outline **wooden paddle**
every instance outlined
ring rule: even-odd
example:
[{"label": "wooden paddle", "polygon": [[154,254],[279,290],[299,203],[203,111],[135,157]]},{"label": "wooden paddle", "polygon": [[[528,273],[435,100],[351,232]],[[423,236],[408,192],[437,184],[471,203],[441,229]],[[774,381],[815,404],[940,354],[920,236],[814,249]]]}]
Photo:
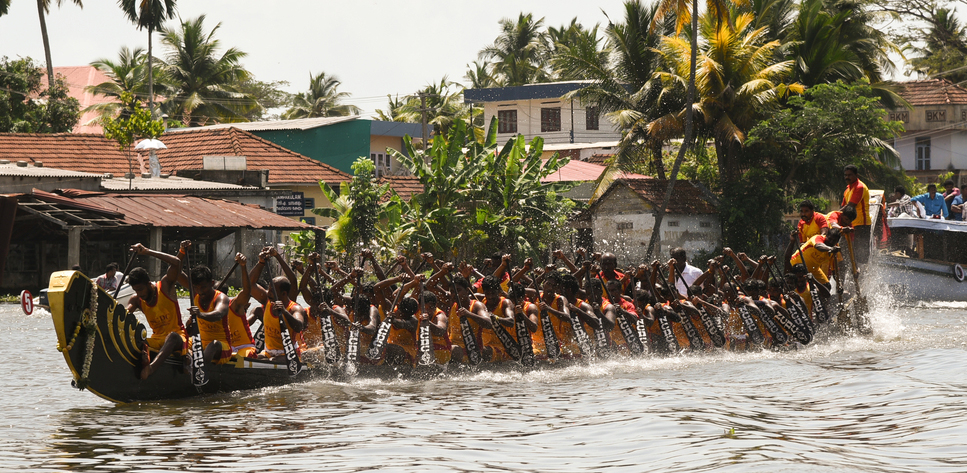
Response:
[{"label": "wooden paddle", "polygon": [[[705,308],[700,305],[695,308],[699,311],[701,321],[705,328],[714,346],[721,347],[725,345],[725,339],[724,334],[719,327],[705,309]],[[686,290],[686,294],[690,301],[693,296],[691,289],[681,273],[676,271],[676,273]]]},{"label": "wooden paddle", "polygon": [[[813,302],[813,314],[817,322],[824,324],[829,321],[829,315],[826,307],[820,298],[820,294],[818,288],[813,284],[809,284],[811,297]],[[803,250],[800,247],[799,255],[803,265],[808,275],[809,271],[804,258]],[[815,279],[814,280],[818,285],[819,283]]]},{"label": "wooden paddle", "polygon": [[747,305],[742,303],[738,300],[739,296],[738,289],[740,287],[731,271],[727,275],[730,279],[732,283],[732,288],[735,294],[736,300],[736,307],[739,313],[741,320],[750,340],[756,345],[761,345],[764,341],[764,337],[753,317],[749,311]]},{"label": "wooden paddle", "polygon": [[[658,320],[660,330],[667,345],[668,349],[671,353],[678,353],[681,349],[672,327],[671,322],[668,318],[665,311],[656,309],[656,316]],[[648,285],[652,294],[656,304],[660,303],[661,299],[652,283],[648,280]],[[679,317],[676,313],[675,317]]]},{"label": "wooden paddle", "polygon": [[[481,362],[481,354],[480,349],[477,345],[475,335],[466,317],[458,315],[461,330],[461,334],[464,342],[465,350],[467,353],[468,361],[475,366]],[[452,296],[455,304],[459,307],[458,294],[457,288],[451,276],[448,273],[446,276],[451,286]]]},{"label": "wooden paddle", "polygon": [[215,289],[217,291],[221,291],[223,290],[228,279],[232,275],[239,265],[239,261],[235,261],[234,265],[232,266],[223,279],[216,284]]},{"label": "wooden paddle", "polygon": [[[685,332],[691,347],[696,350],[705,350],[705,345],[704,341],[699,334],[690,317],[685,312],[680,315],[680,322]],[[658,270],[661,282],[670,295],[677,293],[677,288],[673,291],[671,288],[666,275],[659,264],[657,270]]]},{"label": "wooden paddle", "polygon": [[120,291],[125,279],[132,269],[135,260],[137,256],[137,252],[131,249],[132,254],[123,272],[117,287],[112,297],[116,299]]},{"label": "wooden paddle", "polygon": [[[191,363],[191,371],[193,383],[196,388],[200,390],[209,380],[204,368],[204,351],[202,346],[197,317],[192,313],[191,320],[190,346],[192,362]],[[186,248],[185,255],[185,264],[188,268],[188,286],[190,302],[190,306],[195,306],[195,295],[190,273],[190,265],[188,251]]]},{"label": "wooden paddle", "polygon": [[639,355],[644,354],[644,347],[635,329],[632,328],[626,317],[631,315],[622,308],[620,304],[622,295],[618,294],[617,303],[612,299],[607,287],[607,282],[602,279],[602,287],[609,301],[615,309],[616,317],[616,322],[629,350],[632,354]]},{"label": "wooden paddle", "polygon": [[[418,326],[417,340],[418,344],[418,357],[417,361],[419,365],[424,366],[432,365],[435,361],[432,345],[432,339],[429,318],[424,324],[421,320]],[[419,288],[420,292],[419,300],[421,313],[428,313],[426,306],[424,295],[425,287],[425,283],[421,279]],[[432,316],[435,316],[435,309],[434,312]]]},{"label": "wooden paddle", "polygon": [[387,341],[392,325],[391,320],[393,312],[399,303],[404,292],[403,287],[406,285],[401,285],[392,305],[389,308],[388,312],[385,317],[381,322],[375,335],[372,340],[371,345],[366,355],[373,361],[379,360],[382,356],[385,350]]},{"label": "wooden paddle", "polygon": [[[333,327],[331,318],[327,315],[320,313],[319,318],[323,340],[324,357],[329,364],[333,364],[337,363],[339,356],[339,347],[337,338]],[[323,296],[323,290],[318,277],[319,266],[318,261],[313,261],[311,281],[315,283],[316,290],[314,298],[318,307],[325,303]]]}]

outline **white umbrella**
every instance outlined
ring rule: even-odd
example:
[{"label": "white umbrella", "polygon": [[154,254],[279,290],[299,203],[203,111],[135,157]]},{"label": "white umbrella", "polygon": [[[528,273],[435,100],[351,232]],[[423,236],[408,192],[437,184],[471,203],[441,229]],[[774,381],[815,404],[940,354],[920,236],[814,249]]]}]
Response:
[{"label": "white umbrella", "polygon": [[145,139],[138,143],[135,147],[136,150],[140,150],[144,149],[151,150],[163,149],[167,149],[165,144],[159,140],[155,139]]},{"label": "white umbrella", "polygon": [[149,150],[149,165],[152,177],[159,177],[161,169],[160,163],[155,153],[155,150],[162,149],[167,149],[166,145],[158,139],[145,139],[138,143],[135,147],[136,150]]}]

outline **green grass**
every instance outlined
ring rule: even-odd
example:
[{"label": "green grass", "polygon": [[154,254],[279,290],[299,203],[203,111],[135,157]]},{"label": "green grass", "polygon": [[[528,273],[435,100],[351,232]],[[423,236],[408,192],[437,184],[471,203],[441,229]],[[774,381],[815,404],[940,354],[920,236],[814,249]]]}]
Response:
[{"label": "green grass", "polygon": [[0,296],[0,303],[20,303],[20,298],[19,294],[4,294]]}]

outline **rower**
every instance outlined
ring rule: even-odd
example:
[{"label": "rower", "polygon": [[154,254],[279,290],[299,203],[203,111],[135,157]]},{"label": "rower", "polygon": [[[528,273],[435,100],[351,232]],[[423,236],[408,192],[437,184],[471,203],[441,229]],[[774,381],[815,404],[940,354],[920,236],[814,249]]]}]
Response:
[{"label": "rower", "polygon": [[446,312],[437,306],[438,301],[437,296],[433,291],[425,290],[422,295],[421,300],[424,305],[420,309],[419,324],[429,324],[431,336],[432,349],[437,363],[443,365],[447,364],[451,359],[451,352],[452,346],[450,336],[448,332],[448,317]]},{"label": "rower", "polygon": [[597,275],[603,282],[616,281],[621,281],[620,292],[622,293],[627,289],[629,280],[625,278],[624,273],[616,270],[617,266],[617,257],[612,253],[608,252],[603,254],[595,253],[595,259],[600,259],[600,271]]},{"label": "rower", "polygon": [[[856,251],[855,257],[857,265],[867,263],[869,256],[871,232],[870,197],[868,188],[858,177],[858,168],[854,165],[846,165],[844,169],[844,177],[848,187],[844,190],[841,208],[852,207],[856,212],[856,217],[850,225],[854,228],[855,238],[854,247]],[[946,214],[946,206],[943,210]],[[941,206],[943,202],[941,197]]]},{"label": "rower", "polygon": [[472,299],[471,285],[466,277],[462,275],[455,275],[452,280],[456,293],[451,289],[450,312],[448,318],[448,326],[449,338],[452,344],[451,357],[451,362],[467,363],[468,360],[460,322],[460,317],[469,317],[468,322],[470,326],[473,339],[477,342],[477,346],[481,348],[481,331],[477,322],[473,319],[472,314],[485,309],[482,302]]},{"label": "rower", "polygon": [[485,361],[498,362],[512,360],[495,333],[493,323],[499,323],[513,331],[514,317],[513,304],[501,295],[501,281],[492,275],[484,278],[481,285],[484,295],[483,303],[475,306],[476,310],[468,311],[465,315],[471,318],[481,327],[482,357]]},{"label": "rower", "polygon": [[547,313],[555,334],[561,345],[561,356],[565,359],[580,357],[581,354],[568,307],[568,299],[557,293],[563,290],[562,279],[566,273],[557,270],[553,270],[548,273],[544,280],[539,303],[542,317]]},{"label": "rower", "polygon": [[839,253],[840,249],[837,245],[840,238],[840,228],[832,228],[826,236],[820,235],[816,235],[812,237],[805,243],[800,248],[792,257],[789,261],[792,266],[799,264],[805,261],[805,265],[811,274],[821,283],[825,285],[829,283],[828,278],[823,269],[828,267],[831,256]]},{"label": "rower", "polygon": [[794,234],[798,241],[799,246],[809,240],[808,239],[817,234],[826,235],[829,229],[829,225],[825,216],[821,213],[815,213],[815,205],[808,199],[800,202],[800,219],[797,226],[797,232]]},{"label": "rower", "polygon": [[[277,276],[269,282],[275,289],[266,289],[257,284],[252,285],[252,295],[264,308],[262,320],[264,326],[265,350],[257,356],[277,363],[286,361],[285,351],[281,330],[280,315],[283,320],[298,354],[305,348],[305,344],[300,335],[306,324],[306,314],[303,308],[290,298],[290,291],[296,291],[288,276]],[[294,274],[289,266],[274,247],[266,247],[259,255],[259,261],[250,274],[250,280],[258,281],[268,257],[274,257],[287,275]],[[272,296],[276,296],[277,300],[271,301]]]},{"label": "rower", "polygon": [[229,340],[233,354],[242,358],[257,358],[254,340],[246,314],[250,305],[251,287],[247,266],[247,258],[241,253],[236,253],[235,260],[239,266],[242,287],[240,291],[234,298],[230,298],[228,316],[227,321],[230,335]]},{"label": "rower", "polygon": [[[230,332],[227,319],[230,301],[226,294],[214,289],[214,281],[211,269],[204,265],[198,265],[190,270],[191,283],[195,291],[194,298],[188,310],[190,314],[197,320],[199,333],[204,351],[204,360],[219,364],[225,364],[231,356]],[[182,285],[187,287],[187,281]]]},{"label": "rower", "polygon": [[[398,306],[387,312],[391,326],[389,336],[387,340],[385,355],[383,362],[390,365],[413,365],[416,359],[416,343],[417,330],[419,322],[416,315],[420,308],[419,302],[413,298],[408,296],[402,298]],[[418,275],[418,279],[414,280],[418,285],[422,275]],[[409,288],[405,287],[400,291],[409,292]]]},{"label": "rower", "polygon": [[[147,379],[171,355],[181,355],[187,352],[186,347],[187,340],[185,328],[182,321],[175,286],[181,271],[181,260],[175,256],[149,249],[138,243],[131,247],[138,255],[154,257],[169,264],[167,272],[157,284],[151,283],[148,273],[144,268],[136,267],[129,274],[129,282],[135,293],[128,302],[127,313],[132,313],[138,309],[142,311],[152,331],[152,336],[146,339],[142,354],[141,379]],[[185,253],[190,242],[183,240],[179,254]],[[151,353],[156,354],[152,360]]]}]

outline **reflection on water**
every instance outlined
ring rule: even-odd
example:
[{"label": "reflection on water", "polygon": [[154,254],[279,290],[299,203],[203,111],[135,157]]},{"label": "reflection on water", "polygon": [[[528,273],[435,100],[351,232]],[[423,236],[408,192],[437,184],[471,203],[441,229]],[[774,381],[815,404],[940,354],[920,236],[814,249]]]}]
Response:
[{"label": "reflection on water", "polygon": [[965,309],[941,307],[894,309],[874,317],[874,338],[834,338],[797,352],[711,355],[660,359],[614,360],[540,371],[457,372],[426,381],[358,379],[350,383],[318,380],[291,386],[167,402],[116,406],[69,387],[69,373],[55,349],[48,318],[21,315],[15,306],[0,306],[0,319],[9,330],[0,333],[4,347],[40,347],[36,350],[18,350],[0,361],[1,383],[11,395],[2,416],[8,439],[0,449],[0,471],[21,468],[36,470],[90,469],[228,471],[251,470],[452,470],[567,471],[604,469],[682,471],[967,471],[967,398]]}]

